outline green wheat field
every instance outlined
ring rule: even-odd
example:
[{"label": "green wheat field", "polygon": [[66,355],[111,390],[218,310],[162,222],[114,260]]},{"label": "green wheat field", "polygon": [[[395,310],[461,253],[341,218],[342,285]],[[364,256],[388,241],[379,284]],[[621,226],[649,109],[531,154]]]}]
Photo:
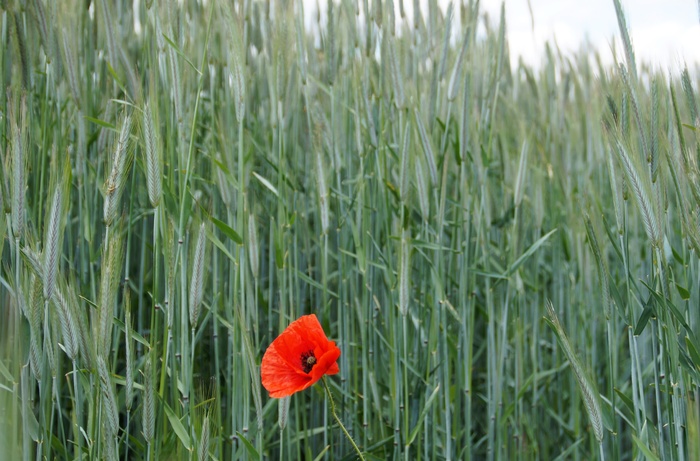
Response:
[{"label": "green wheat field", "polygon": [[283,399],[272,399],[261,385],[260,363],[267,346],[296,318],[313,312],[340,349],[339,374],[327,378],[340,418],[368,460],[700,460],[700,117],[697,69],[670,70],[637,60],[620,0],[613,0],[619,26],[612,67],[588,47],[569,55],[549,44],[538,68],[511,64],[505,13],[487,18],[476,0],[461,0],[442,10],[434,0],[410,16],[402,0],[329,0],[328,15],[316,16],[316,1],[142,1],[136,10],[126,0],[1,0],[0,5],[0,201],[4,214],[0,237],[0,460],[353,460],[359,457],[335,420],[320,384]]}]

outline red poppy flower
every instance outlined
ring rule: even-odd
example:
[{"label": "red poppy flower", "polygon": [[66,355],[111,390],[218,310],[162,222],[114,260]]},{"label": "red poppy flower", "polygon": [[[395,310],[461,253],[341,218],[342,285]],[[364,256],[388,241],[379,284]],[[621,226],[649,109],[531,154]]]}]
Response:
[{"label": "red poppy flower", "polygon": [[341,353],[335,342],[328,340],[315,314],[300,317],[293,322],[270,344],[263,357],[261,367],[262,385],[268,390],[270,397],[277,398],[285,397],[310,387],[325,375],[333,375],[339,372],[337,361]]}]

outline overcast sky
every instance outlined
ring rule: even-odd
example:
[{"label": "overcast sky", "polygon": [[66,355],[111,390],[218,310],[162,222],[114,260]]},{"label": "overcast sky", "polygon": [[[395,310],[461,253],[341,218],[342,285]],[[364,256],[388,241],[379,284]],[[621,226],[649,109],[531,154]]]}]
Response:
[{"label": "overcast sky", "polygon": [[[606,62],[612,62],[611,38],[620,39],[613,0],[530,0],[532,17],[528,7],[528,0],[506,0],[506,18],[511,52],[521,56],[526,62],[536,65],[544,48],[544,42],[555,38],[560,48],[565,51],[577,50],[586,37],[598,49]],[[623,0],[622,4],[626,15],[637,60],[644,60],[667,70],[677,69],[686,62],[690,68],[700,63],[700,26],[697,0]],[[497,20],[501,4],[501,0],[481,0],[482,8]],[[448,0],[438,0],[447,6]]]},{"label": "overcast sky", "polygon": [[[532,16],[526,0],[505,0],[508,35],[513,65],[521,57],[529,64],[537,67],[544,49],[545,41],[556,42],[561,50],[568,53],[578,50],[585,40],[598,49],[604,62],[612,64],[611,40],[618,40],[618,56],[622,58],[622,49],[619,44],[619,32],[613,0],[529,0],[532,8]],[[700,22],[698,18],[698,0],[621,0],[626,15],[638,63],[644,61],[668,71],[678,71],[686,62],[691,69],[700,64]],[[317,4],[322,9],[321,14],[324,22],[326,0],[304,0],[307,27],[313,27]],[[495,24],[499,19],[501,0],[480,0],[481,12],[486,11]],[[413,0],[403,0],[407,18],[412,18]],[[450,0],[438,0],[438,4],[445,10]],[[419,0],[423,11],[427,11],[428,0]],[[393,0],[398,18],[399,0]],[[456,6],[469,0],[453,0]]]},{"label": "overcast sky", "polygon": [[[520,56],[528,64],[538,67],[543,53],[545,41],[555,42],[564,53],[569,54],[579,49],[586,40],[600,52],[603,62],[612,64],[611,40],[616,40],[619,60],[623,60],[623,54],[613,0],[528,0],[533,11],[531,16],[527,0],[505,0],[506,10],[506,20],[512,63],[516,65]],[[700,66],[700,22],[698,18],[698,0],[622,0],[622,7],[625,13],[638,65],[643,61],[670,72],[678,71],[687,63],[689,69],[697,71]],[[326,0],[304,0],[307,30],[313,30],[317,12],[316,5],[320,6],[322,21],[326,20]],[[497,28],[502,0],[480,0],[481,13],[486,11]],[[413,0],[403,0],[407,18],[413,18]],[[438,4],[446,11],[449,0],[438,0]],[[426,15],[428,0],[419,0],[423,11]],[[399,0],[393,0],[397,19],[399,16]],[[470,0],[453,0],[455,6]],[[455,11],[455,19],[459,16]]]}]

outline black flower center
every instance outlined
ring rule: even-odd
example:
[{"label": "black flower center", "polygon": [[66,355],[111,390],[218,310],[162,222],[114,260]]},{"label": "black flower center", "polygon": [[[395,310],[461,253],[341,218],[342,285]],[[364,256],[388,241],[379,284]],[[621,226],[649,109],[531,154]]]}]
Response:
[{"label": "black flower center", "polygon": [[301,354],[301,363],[304,373],[309,373],[312,369],[316,363],[316,359],[313,350],[309,351]]}]

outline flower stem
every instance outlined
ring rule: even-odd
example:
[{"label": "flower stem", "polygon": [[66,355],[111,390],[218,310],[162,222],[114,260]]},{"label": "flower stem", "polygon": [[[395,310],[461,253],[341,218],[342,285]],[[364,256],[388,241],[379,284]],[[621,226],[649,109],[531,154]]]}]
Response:
[{"label": "flower stem", "polygon": [[338,416],[336,410],[333,398],[325,376],[323,376],[322,379],[323,385],[327,394],[330,404],[331,411],[333,416],[347,438],[350,442],[362,461],[366,460],[365,459],[362,453],[351,436],[350,435]]}]

